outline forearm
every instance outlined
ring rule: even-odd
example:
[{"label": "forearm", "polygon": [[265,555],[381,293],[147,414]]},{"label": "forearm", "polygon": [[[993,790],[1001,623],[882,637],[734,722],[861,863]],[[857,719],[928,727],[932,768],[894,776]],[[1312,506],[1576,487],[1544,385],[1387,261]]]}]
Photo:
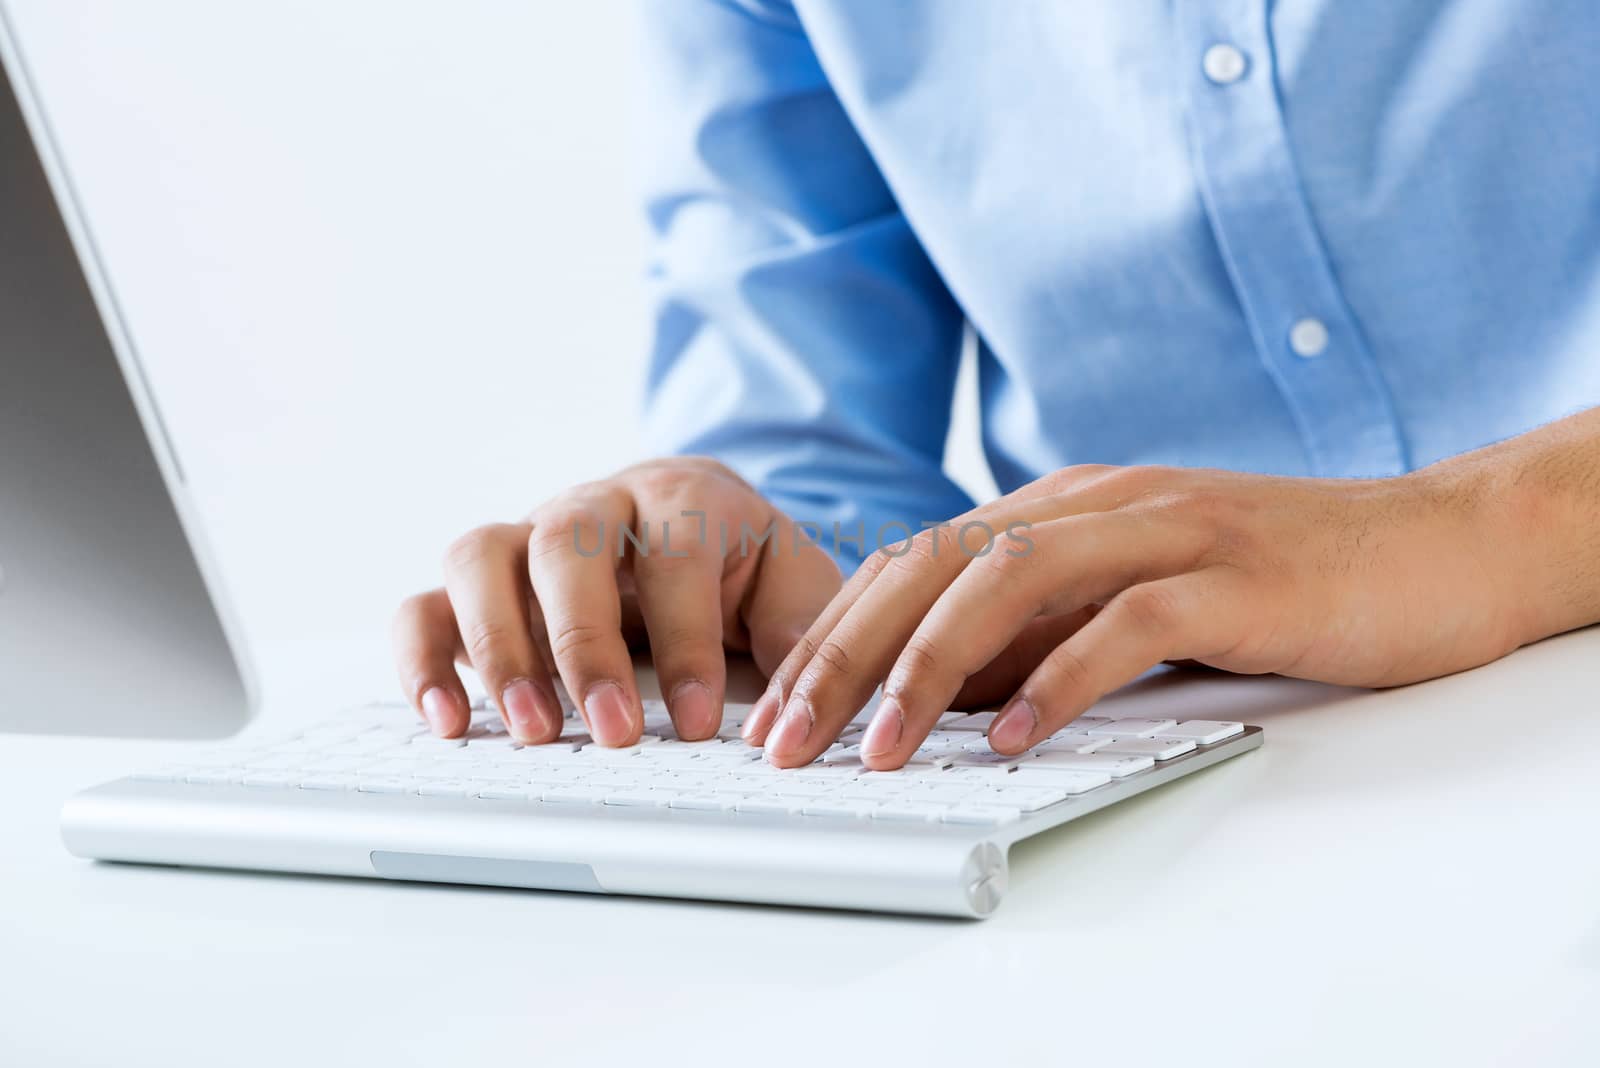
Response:
[{"label": "forearm", "polygon": [[1579,413],[1511,439],[1444,461],[1420,472],[1448,495],[1460,495],[1486,526],[1487,567],[1508,582],[1508,608],[1514,615],[1518,645],[1600,621],[1600,407]]}]

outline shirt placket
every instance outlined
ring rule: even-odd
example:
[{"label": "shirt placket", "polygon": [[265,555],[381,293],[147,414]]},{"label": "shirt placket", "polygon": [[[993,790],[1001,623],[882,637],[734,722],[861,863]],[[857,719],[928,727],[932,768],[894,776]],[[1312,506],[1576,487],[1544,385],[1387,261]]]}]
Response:
[{"label": "shirt placket", "polygon": [[1265,0],[1176,0],[1177,37],[1195,164],[1207,212],[1262,361],[1294,415],[1315,474],[1333,476],[1401,474],[1410,467],[1390,395],[1359,327],[1341,291],[1311,213],[1290,148],[1276,80],[1270,31]]}]

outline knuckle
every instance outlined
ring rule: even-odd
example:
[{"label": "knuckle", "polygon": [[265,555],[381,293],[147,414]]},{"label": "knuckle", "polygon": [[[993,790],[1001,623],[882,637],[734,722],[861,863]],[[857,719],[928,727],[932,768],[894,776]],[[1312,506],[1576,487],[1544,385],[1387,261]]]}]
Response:
[{"label": "knuckle", "polygon": [[638,470],[633,479],[636,490],[643,495],[655,499],[677,500],[693,495],[704,487],[708,477],[705,472],[692,467],[675,464],[650,465]]},{"label": "knuckle", "polygon": [[853,674],[854,660],[844,641],[830,637],[819,643],[812,658],[813,663],[823,669],[838,675],[847,676]]},{"label": "knuckle", "polygon": [[396,608],[393,619],[394,628],[399,631],[413,627],[428,614],[432,595],[427,593],[417,593],[404,598]]},{"label": "knuckle", "polygon": [[1078,487],[1117,470],[1115,466],[1100,464],[1081,464],[1070,466],[1053,471],[1038,480],[1046,488],[1052,491],[1061,492]]},{"label": "knuckle", "polygon": [[773,673],[770,680],[770,684],[786,694],[797,676],[813,658],[816,652],[817,641],[808,634],[801,637]]},{"label": "knuckle", "polygon": [[1051,658],[1053,672],[1062,690],[1070,694],[1078,694],[1087,691],[1091,687],[1092,677],[1089,668],[1084,660],[1069,648],[1062,646],[1057,649]]},{"label": "knuckle", "polygon": [[473,663],[479,670],[495,674],[501,666],[512,658],[512,652],[518,639],[515,629],[501,621],[492,619],[479,619],[462,626],[463,643]]},{"label": "knuckle", "polygon": [[890,564],[894,562],[895,557],[881,549],[865,557],[847,584],[846,589],[858,593],[879,577]]},{"label": "knuckle", "polygon": [[592,507],[573,501],[565,500],[544,505],[535,515],[533,529],[529,536],[529,556],[539,558],[580,545],[587,547],[595,544],[604,534],[602,518]]},{"label": "knuckle", "polygon": [[934,640],[922,635],[913,635],[904,648],[901,659],[907,668],[916,673],[931,673],[938,670],[943,660],[943,652]]},{"label": "knuckle", "polygon": [[444,566],[447,572],[457,573],[477,569],[495,554],[498,543],[498,527],[486,526],[474,529],[458,537],[448,546],[444,555]]},{"label": "knuckle", "polygon": [[679,665],[687,663],[708,663],[720,653],[720,642],[702,628],[684,624],[680,625],[659,625],[649,631],[649,643],[652,656],[657,660]]},{"label": "knuckle", "polygon": [[1165,633],[1175,629],[1179,618],[1179,607],[1176,599],[1170,590],[1158,585],[1145,585],[1129,588],[1115,599],[1123,616],[1139,629],[1148,633]]},{"label": "knuckle", "polygon": [[1139,499],[1151,493],[1159,491],[1171,483],[1171,469],[1155,465],[1138,465],[1122,467],[1110,467],[1090,480],[1094,486],[1107,490],[1117,499],[1119,506]]},{"label": "knuckle", "polygon": [[697,572],[705,570],[708,561],[717,555],[715,546],[709,546],[695,537],[693,530],[684,530],[666,520],[645,532],[644,548],[634,553],[634,569],[647,576],[674,576],[686,571]]},{"label": "knuckle", "polygon": [[594,624],[569,620],[550,630],[549,638],[552,653],[559,662],[583,659],[591,655],[616,633],[616,629]]},{"label": "knuckle", "polygon": [[900,568],[913,568],[920,570],[933,565],[947,552],[954,554],[955,548],[951,538],[945,537],[943,528],[935,528],[922,531],[911,537],[896,558],[893,566]]},{"label": "knuckle", "polygon": [[927,680],[937,677],[946,660],[943,652],[934,640],[920,634],[913,636],[902,650],[890,678],[885,684],[885,692],[896,697],[908,696],[911,690]]},{"label": "knuckle", "polygon": [[981,569],[991,580],[1003,585],[1008,584],[1030,585],[1035,581],[1040,567],[1039,552],[1015,552],[997,545],[994,549],[973,561],[973,565]]}]

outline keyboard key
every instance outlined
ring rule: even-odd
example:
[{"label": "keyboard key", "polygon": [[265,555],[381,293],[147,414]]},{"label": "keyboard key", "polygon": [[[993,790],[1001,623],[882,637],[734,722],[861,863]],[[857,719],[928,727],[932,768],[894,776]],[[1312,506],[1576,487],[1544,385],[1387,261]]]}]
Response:
[{"label": "keyboard key", "polygon": [[463,777],[482,785],[510,785],[523,784],[532,778],[532,769],[520,770],[502,768],[492,765],[466,768],[458,766],[449,767],[447,773],[433,776],[440,778]]},{"label": "keyboard key", "polygon": [[369,761],[362,764],[357,768],[362,778],[378,778],[411,777],[419,767],[418,761],[408,760],[391,760]]},{"label": "keyboard key", "polygon": [[896,799],[897,803],[915,802],[920,803],[953,803],[962,801],[979,791],[981,787],[972,783],[953,782],[948,785],[913,785]]},{"label": "keyboard key", "polygon": [[368,762],[363,760],[346,758],[342,759],[315,759],[307,761],[300,769],[305,775],[340,775],[354,772]]},{"label": "keyboard key", "polygon": [[820,800],[807,803],[801,810],[802,814],[811,817],[842,818],[849,819],[866,818],[876,806],[872,801],[838,800]]},{"label": "keyboard key", "polygon": [[[478,790],[475,796],[482,800],[532,802],[541,800],[539,789],[531,786],[495,785]],[[418,787],[418,794],[422,793],[422,787]]]},{"label": "keyboard key", "polygon": [[1033,751],[1018,755],[1006,755],[997,753],[987,748],[987,743],[984,743],[984,749],[974,752],[964,752],[953,760],[954,767],[994,767],[1009,769],[1030,761],[1037,756]]},{"label": "keyboard key", "polygon": [[1025,813],[1032,812],[1065,800],[1068,795],[1065,789],[1038,785],[1030,786],[1025,785],[1009,785],[992,789],[967,799],[967,803],[990,804],[1016,808]]},{"label": "keyboard key", "polygon": [[1018,769],[1013,775],[1011,785],[1020,787],[1029,786],[1047,786],[1060,789],[1071,795],[1080,794],[1107,784],[1111,781],[1110,774],[1103,772],[1082,771],[1056,767],[1042,767],[1036,764],[1030,767]]},{"label": "keyboard key", "polygon": [[785,777],[777,781],[768,781],[749,785],[752,791],[761,791],[776,796],[807,799],[826,797],[834,795],[841,787],[848,787],[856,783],[853,779],[842,784],[826,782],[804,782]]},{"label": "keyboard key", "polygon": [[553,804],[602,804],[608,790],[581,785],[543,787],[540,793],[540,801]]},{"label": "keyboard key", "polygon": [[655,788],[636,788],[629,790],[621,790],[609,793],[604,797],[603,804],[620,807],[666,807],[675,795],[675,791]]},{"label": "keyboard key", "polygon": [[1181,722],[1157,732],[1157,737],[1189,739],[1200,745],[1213,744],[1243,732],[1244,724],[1239,722],[1194,720]]},{"label": "keyboard key", "polygon": [[242,785],[253,788],[281,788],[298,787],[301,778],[298,774],[279,771],[248,773],[241,778]]},{"label": "keyboard key", "polygon": [[898,800],[881,804],[870,811],[869,818],[876,820],[899,822],[927,822],[936,821],[948,806],[934,802],[925,802],[921,803]]},{"label": "keyboard key", "polygon": [[410,778],[387,777],[383,778],[362,778],[357,780],[356,787],[357,791],[363,793],[396,794],[409,793],[415,785]]},{"label": "keyboard key", "polygon": [[507,736],[497,737],[479,737],[466,739],[466,748],[475,755],[508,754],[522,747]]},{"label": "keyboard key", "polygon": [[940,730],[971,732],[986,732],[998,714],[995,710],[964,715],[956,714],[946,714],[955,717],[948,720],[943,717],[937,722]]},{"label": "keyboard key", "polygon": [[1110,744],[1099,751],[1108,754],[1149,756],[1157,760],[1167,760],[1194,750],[1197,745],[1194,741],[1187,739],[1152,737],[1129,738],[1119,737],[1112,739]]},{"label": "keyboard key", "polygon": [[1129,718],[1109,721],[1087,728],[1087,733],[1094,735],[1141,737],[1149,736],[1176,725],[1176,721],[1168,719]]},{"label": "keyboard key", "polygon": [[549,765],[541,765],[522,769],[518,769],[515,773],[520,780],[535,784],[548,786],[578,784],[589,778],[590,774],[586,769]]},{"label": "keyboard key", "polygon": [[836,763],[813,764],[790,770],[773,769],[780,775],[791,776],[799,781],[810,781],[831,782],[844,781],[856,778],[868,771],[856,760]]},{"label": "keyboard key", "polygon": [[706,811],[726,811],[734,809],[743,799],[743,794],[731,793],[698,792],[677,794],[668,800],[668,807],[675,809]]},{"label": "keyboard key", "polygon": [[1062,752],[1085,753],[1094,752],[1112,743],[1114,739],[1109,736],[1098,736],[1080,732],[1069,732],[1053,736],[1035,747],[1035,752]]},{"label": "keyboard key", "polygon": [[325,749],[329,746],[352,740],[362,733],[363,727],[351,724],[330,724],[311,728],[300,733],[299,740],[318,749]]},{"label": "keyboard key", "polygon": [[425,735],[411,739],[409,744],[415,749],[422,750],[457,749],[465,747],[468,739],[462,738],[442,738],[431,735]]},{"label": "keyboard key", "polygon": [[706,754],[720,752],[725,746],[725,741],[715,738],[696,741],[685,741],[675,738],[663,738],[641,750],[641,754],[650,760],[689,759]]},{"label": "keyboard key", "polygon": [[310,775],[302,779],[299,784],[300,789],[337,792],[354,790],[357,784],[357,779],[354,775],[334,774],[324,774],[322,775]]},{"label": "keyboard key", "polygon": [[[416,790],[417,795],[426,797],[468,798],[476,796],[478,790],[461,780],[443,780],[420,784]],[[505,789],[505,787],[491,787],[491,789]],[[307,784],[303,783],[301,787],[305,788]]]},{"label": "keyboard key", "polygon": [[1120,756],[1101,753],[1082,754],[1062,753],[1042,753],[1030,764],[1029,770],[1042,767],[1106,773],[1113,777],[1122,777],[1154,767],[1154,761],[1152,757],[1135,755]]},{"label": "keyboard key", "polygon": [[1011,806],[963,804],[951,807],[943,812],[940,817],[942,821],[948,823],[982,825],[999,825],[1015,821],[1020,818],[1020,811]]},{"label": "keyboard key", "polygon": [[[993,785],[1007,781],[1014,771],[1010,764],[996,764],[985,766],[956,766],[949,769],[941,781],[958,782],[974,786],[981,785]],[[1036,761],[1028,760],[1023,763],[1030,765]]]},{"label": "keyboard key", "polygon": [[521,747],[518,756],[564,755],[576,752],[593,742],[588,734],[567,733],[550,742],[534,745]]},{"label": "keyboard key", "polygon": [[1092,728],[1104,725],[1114,721],[1107,717],[1087,715],[1082,715],[1071,721],[1064,729],[1068,731],[1088,733]]},{"label": "keyboard key", "polygon": [[[825,791],[833,791],[834,795],[845,798],[857,798],[874,799],[880,801],[903,794],[914,784],[915,780],[907,779],[880,779],[874,776],[865,776],[842,784],[836,788],[820,784],[809,784]],[[793,789],[780,784],[771,789],[777,791]]]},{"label": "keyboard key", "polygon": [[882,692],[875,692],[863,707],[850,720],[850,726],[864,728],[869,725],[876,713],[882,699]]},{"label": "keyboard key", "polygon": [[251,771],[280,771],[298,769],[305,761],[305,756],[293,754],[274,754],[260,757],[243,762],[241,766]]},{"label": "keyboard key", "polygon": [[800,798],[766,797],[745,797],[735,804],[735,811],[742,813],[772,815],[794,815],[800,813],[807,802]]}]

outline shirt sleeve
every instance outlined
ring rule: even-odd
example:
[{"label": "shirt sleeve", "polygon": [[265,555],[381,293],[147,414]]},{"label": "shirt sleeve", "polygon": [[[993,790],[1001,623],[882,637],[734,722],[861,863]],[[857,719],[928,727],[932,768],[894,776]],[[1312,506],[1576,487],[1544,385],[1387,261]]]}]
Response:
[{"label": "shirt sleeve", "polygon": [[942,471],[964,317],[932,266],[832,89],[797,19],[787,8],[760,0],[650,0],[642,5],[645,203],[652,241],[649,277],[653,326],[642,437],[654,454],[709,454],[738,471],[787,514],[814,527],[847,571],[874,549],[972,507],[970,500]]}]

